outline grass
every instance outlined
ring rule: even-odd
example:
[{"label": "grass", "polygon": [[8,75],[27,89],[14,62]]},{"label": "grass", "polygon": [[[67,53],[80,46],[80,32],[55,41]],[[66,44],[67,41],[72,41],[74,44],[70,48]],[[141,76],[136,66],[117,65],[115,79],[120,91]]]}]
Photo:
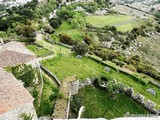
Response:
[{"label": "grass", "polygon": [[[72,76],[75,75],[82,81],[89,77],[97,77],[102,75],[109,76],[117,80],[118,81],[122,82],[128,86],[128,87],[132,87],[134,89],[135,93],[140,93],[146,97],[146,99],[149,99],[157,103],[157,108],[159,108],[160,110],[160,89],[157,88],[152,85],[148,84],[147,85],[143,85],[135,80],[131,76],[117,71],[113,69],[112,68],[110,72],[106,72],[104,69],[106,66],[96,62],[86,57],[83,57],[83,59],[80,59],[76,58],[74,54],[68,49],[64,47],[61,47],[61,51],[59,45],[55,45],[51,47],[53,48],[52,49],[56,54],[56,56],[54,58],[42,61],[42,64],[52,72],[61,80],[62,80],[68,77],[68,76]],[[157,94],[155,97],[146,91],[149,88],[151,88],[155,90]],[[48,43],[42,44],[47,45],[45,46],[49,45]]]},{"label": "grass", "polygon": [[117,25],[117,30],[123,32],[131,31],[134,27],[138,27],[137,28],[141,26],[146,24],[144,20],[139,20],[139,21],[126,24],[118,26]]},{"label": "grass", "polygon": [[27,45],[26,47],[31,51],[36,54],[37,57],[44,57],[50,55],[54,54],[53,53],[53,52],[48,50],[48,49],[40,47],[33,45]]},{"label": "grass", "polygon": [[[113,25],[113,26],[115,25],[118,31],[125,32],[132,30],[135,27],[140,27],[140,26],[145,24],[144,20],[141,20],[137,18],[134,19],[138,21],[132,22],[134,21],[129,22],[131,19],[132,21],[132,16],[123,15],[119,15],[109,14],[111,15],[103,16],[87,16],[86,18],[87,22],[95,26],[102,27],[106,25]],[[126,25],[125,23],[126,21]]]},{"label": "grass", "polygon": [[82,115],[82,118],[104,118],[109,119],[119,117],[124,117],[124,115],[128,112],[131,114],[145,114],[149,113],[145,108],[137,103],[132,99],[128,97],[121,93],[118,93],[115,98],[111,98],[110,95],[111,94],[106,92],[106,91],[95,88],[91,86],[88,86],[86,87],[80,91],[81,92],[77,95],[75,96],[77,97],[82,101],[82,105],[85,106],[85,110]]},{"label": "grass", "polygon": [[58,90],[55,86],[51,80],[47,79],[46,75],[43,75],[44,81],[44,85],[42,94],[41,98],[41,102],[39,110],[39,116],[51,116],[53,112],[54,109],[55,99],[52,99],[51,101],[50,97],[51,95],[56,94],[57,94]]},{"label": "grass", "polygon": [[110,14],[112,15],[100,16],[87,16],[86,18],[87,22],[93,25],[95,25],[101,27],[105,25],[110,25],[119,23],[123,22],[127,22],[127,21],[131,20],[132,16],[122,15]]},{"label": "grass", "polygon": [[79,30],[73,28],[72,25],[67,22],[63,21],[62,25],[57,29],[56,28],[56,32],[57,34],[64,33],[68,35],[74,40],[82,40],[83,39],[82,36],[83,38],[83,33]]}]

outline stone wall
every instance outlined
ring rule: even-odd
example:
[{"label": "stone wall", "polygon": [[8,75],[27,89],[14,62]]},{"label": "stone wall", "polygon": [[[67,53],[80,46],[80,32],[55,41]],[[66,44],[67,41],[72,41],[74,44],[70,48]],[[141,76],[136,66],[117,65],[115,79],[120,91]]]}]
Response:
[{"label": "stone wall", "polygon": [[[156,104],[152,101],[148,99],[148,100],[145,101],[145,96],[144,96],[141,94],[140,93],[134,94],[134,89],[130,87],[131,88],[129,88],[125,86],[123,87],[125,88],[118,90],[123,93],[129,97],[130,97],[145,108],[149,111],[154,114],[156,114],[160,115],[160,110],[155,110],[155,108]],[[95,78],[87,78],[82,84],[80,81],[79,85],[79,89],[89,85],[93,85],[93,84],[95,80]],[[106,87],[108,87],[100,84],[98,85],[103,88]],[[117,82],[115,81],[114,83],[116,84]]]},{"label": "stone wall", "polygon": [[25,113],[25,114],[29,115],[33,115],[33,119],[31,120],[38,120],[35,109],[34,108],[33,103],[28,103],[23,106],[16,109],[14,109],[4,114],[1,114],[0,116],[0,120],[22,120],[24,119],[20,116]]}]

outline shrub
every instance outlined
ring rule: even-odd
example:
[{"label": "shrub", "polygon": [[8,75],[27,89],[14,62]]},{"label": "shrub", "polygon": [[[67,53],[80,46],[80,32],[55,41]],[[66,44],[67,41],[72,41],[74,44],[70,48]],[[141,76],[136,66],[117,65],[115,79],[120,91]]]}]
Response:
[{"label": "shrub", "polygon": [[66,34],[62,33],[63,34],[59,34],[59,41],[66,44],[70,45],[74,45],[75,43],[75,42],[71,37]]},{"label": "shrub", "polygon": [[76,54],[81,55],[85,55],[89,50],[87,45],[83,43],[79,43],[76,45],[74,45],[72,50],[76,52]]},{"label": "shrub", "polygon": [[62,23],[61,19],[59,18],[51,18],[49,21],[50,26],[54,29],[57,29]]},{"label": "shrub", "polygon": [[84,39],[85,44],[86,42],[87,44],[88,45],[92,44],[92,39],[89,35],[85,35],[83,41]]}]

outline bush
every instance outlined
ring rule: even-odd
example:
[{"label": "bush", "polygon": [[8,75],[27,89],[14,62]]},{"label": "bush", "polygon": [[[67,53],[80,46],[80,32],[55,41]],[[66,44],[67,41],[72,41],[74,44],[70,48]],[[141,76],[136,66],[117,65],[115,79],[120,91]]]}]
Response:
[{"label": "bush", "polygon": [[137,72],[146,74],[147,75],[157,80],[160,80],[160,73],[151,66],[150,65],[142,64],[142,63],[136,66],[137,70]]},{"label": "bush", "polygon": [[62,33],[63,34],[59,34],[59,41],[66,44],[70,45],[74,45],[75,43],[75,42],[71,37],[66,34]]},{"label": "bush", "polygon": [[76,54],[81,55],[85,55],[89,50],[87,45],[83,43],[79,43],[76,45],[74,45],[72,50],[76,52]]},{"label": "bush", "polygon": [[55,32],[51,26],[47,25],[46,24],[43,28],[44,32],[51,34],[51,33]]},{"label": "bush", "polygon": [[33,66],[28,65],[30,66],[23,64],[25,65],[22,65],[16,66],[12,68],[12,73],[18,80],[22,80],[24,82],[24,86],[27,87],[31,86],[33,83],[34,78],[35,80],[35,73],[36,71],[31,67]]},{"label": "bush", "polygon": [[62,23],[61,19],[59,18],[51,18],[49,21],[50,26],[54,29],[57,29]]},{"label": "bush", "polygon": [[84,41],[87,45],[91,45],[92,43],[92,38],[90,36],[86,35],[85,34],[83,41],[84,39]]}]

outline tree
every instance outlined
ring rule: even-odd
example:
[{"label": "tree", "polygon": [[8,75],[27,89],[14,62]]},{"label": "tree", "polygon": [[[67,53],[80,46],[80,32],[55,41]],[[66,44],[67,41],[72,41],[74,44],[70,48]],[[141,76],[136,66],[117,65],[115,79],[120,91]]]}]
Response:
[{"label": "tree", "polygon": [[78,43],[78,44],[73,46],[72,50],[78,54],[79,55],[85,55],[89,50],[87,45],[83,43]]},{"label": "tree", "polygon": [[46,24],[43,28],[44,32],[50,33],[50,34],[54,32],[53,28],[51,26],[47,25]]},{"label": "tree", "polygon": [[51,18],[49,21],[50,26],[54,29],[58,28],[62,23],[61,19],[59,18]]},{"label": "tree", "polygon": [[21,33],[24,37],[35,37],[35,30],[32,26],[25,25],[23,28],[22,26]]},{"label": "tree", "polygon": [[63,34],[59,34],[59,38],[60,42],[70,45],[74,45],[75,41],[73,41],[73,39],[69,36],[67,34],[61,33]]},{"label": "tree", "polygon": [[85,44],[86,42],[87,44],[88,45],[92,44],[92,38],[90,37],[91,36],[85,35],[83,41],[84,39]]}]

